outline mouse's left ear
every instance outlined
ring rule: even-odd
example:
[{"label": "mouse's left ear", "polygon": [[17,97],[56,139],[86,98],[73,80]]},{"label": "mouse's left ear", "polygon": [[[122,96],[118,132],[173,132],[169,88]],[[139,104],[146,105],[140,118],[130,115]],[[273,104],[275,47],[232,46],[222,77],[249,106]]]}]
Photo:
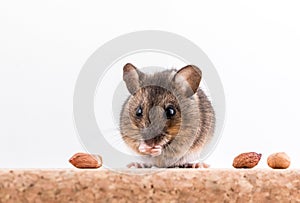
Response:
[{"label": "mouse's left ear", "polygon": [[174,77],[174,80],[186,96],[189,97],[195,94],[196,93],[200,83],[202,77],[202,73],[200,69],[196,66],[192,65],[188,65],[182,68],[178,71],[177,72]]},{"label": "mouse's left ear", "polygon": [[125,82],[128,90],[132,95],[139,89],[140,89],[142,79],[144,78],[145,74],[139,70],[133,65],[129,63],[127,63],[123,68],[123,79]]}]

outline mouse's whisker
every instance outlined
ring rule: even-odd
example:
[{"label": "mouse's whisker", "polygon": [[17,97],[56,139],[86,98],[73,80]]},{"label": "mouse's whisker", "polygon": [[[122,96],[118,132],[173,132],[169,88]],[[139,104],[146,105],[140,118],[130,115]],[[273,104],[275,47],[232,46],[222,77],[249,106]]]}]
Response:
[{"label": "mouse's whisker", "polygon": [[[123,143],[125,143],[124,139],[121,137],[116,137],[114,140],[114,142]],[[134,139],[139,140],[141,139],[134,138]]]},{"label": "mouse's whisker", "polygon": [[142,141],[142,137],[138,134],[133,134],[129,136],[123,136],[125,137],[120,136],[121,139],[128,139],[136,141]]},{"label": "mouse's whisker", "polygon": [[[171,153],[175,155],[176,155],[175,150],[174,152],[173,145],[172,147],[169,143],[167,146],[166,144],[166,149]],[[164,151],[164,150],[163,149],[163,151]]]}]

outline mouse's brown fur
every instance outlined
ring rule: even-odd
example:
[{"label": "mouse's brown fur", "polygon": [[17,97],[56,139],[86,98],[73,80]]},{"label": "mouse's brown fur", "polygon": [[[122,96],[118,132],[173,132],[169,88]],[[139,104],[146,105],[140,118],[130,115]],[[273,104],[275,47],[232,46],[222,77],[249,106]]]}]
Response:
[{"label": "mouse's brown fur", "polygon": [[[215,123],[215,117],[213,108],[205,93],[198,87],[202,76],[201,71],[195,66],[190,65],[183,68],[178,71],[174,69],[164,71],[149,75],[143,73],[131,64],[125,64],[123,71],[123,78],[131,95],[125,102],[122,109],[120,120],[120,127],[122,138],[129,147],[142,156],[145,163],[158,167],[167,167],[182,166],[198,159],[201,151],[205,145],[213,135]],[[153,148],[156,146],[161,146],[161,154],[153,156],[149,153],[139,150],[142,143],[149,148]],[[166,117],[168,108],[172,108],[176,113],[171,118]],[[138,116],[137,109],[142,109],[142,115]]]}]

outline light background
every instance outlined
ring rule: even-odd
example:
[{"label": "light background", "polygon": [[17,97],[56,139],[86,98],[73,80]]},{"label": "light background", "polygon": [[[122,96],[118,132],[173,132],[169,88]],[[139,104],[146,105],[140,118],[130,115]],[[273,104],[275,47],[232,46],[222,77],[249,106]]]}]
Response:
[{"label": "light background", "polygon": [[300,168],[300,151],[299,142],[300,110],[299,81],[300,69],[300,15],[298,1],[181,1],[139,1],[61,1],[57,0],[47,1],[11,1],[0,1],[0,168],[27,167],[51,168],[70,167],[68,160],[73,153],[83,150],[75,132],[72,113],[72,100],[75,82],[82,66],[90,55],[100,46],[107,41],[122,34],[139,30],[152,29],[174,32],[187,38],[200,46],[214,64],[222,80],[226,94],[227,112],[225,128],[221,139],[216,149],[207,161],[212,167],[231,168],[232,160],[240,152],[255,151],[264,154],[258,167],[266,167],[266,159],[269,154],[279,151],[286,151],[292,159],[292,167]]}]

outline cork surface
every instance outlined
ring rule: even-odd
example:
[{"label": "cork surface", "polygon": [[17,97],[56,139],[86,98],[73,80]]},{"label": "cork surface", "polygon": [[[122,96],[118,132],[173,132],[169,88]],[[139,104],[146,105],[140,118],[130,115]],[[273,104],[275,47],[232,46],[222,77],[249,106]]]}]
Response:
[{"label": "cork surface", "polygon": [[0,202],[300,202],[300,170],[245,169],[238,170],[234,169],[171,169],[163,170],[154,173],[153,169],[144,169],[124,170],[119,173],[102,169],[92,170],[62,169],[40,170],[36,169],[26,170],[16,170],[0,169]]}]

